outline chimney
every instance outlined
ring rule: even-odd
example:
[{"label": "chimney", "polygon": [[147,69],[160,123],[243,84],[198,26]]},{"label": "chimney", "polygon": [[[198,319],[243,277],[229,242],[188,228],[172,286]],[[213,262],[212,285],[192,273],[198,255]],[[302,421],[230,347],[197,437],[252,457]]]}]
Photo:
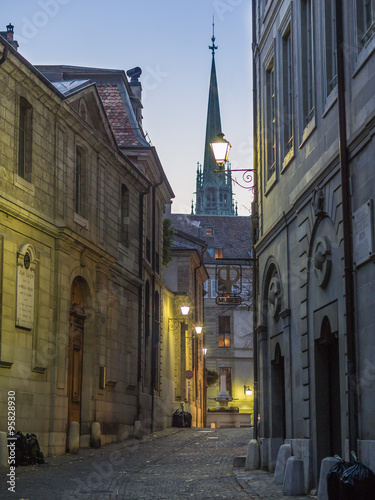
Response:
[{"label": "chimney", "polygon": [[10,22],[9,25],[6,26],[7,30],[6,32],[0,32],[0,36],[1,36],[5,39],[17,50],[19,46],[18,42],[13,39],[14,33],[14,27]]},{"label": "chimney", "polygon": [[142,87],[139,78],[142,73],[141,68],[137,67],[131,69],[126,72],[127,76],[131,78],[129,83],[132,90],[133,95],[130,96],[131,101],[132,105],[138,124],[142,127],[142,108],[143,108],[141,100],[142,96]]}]

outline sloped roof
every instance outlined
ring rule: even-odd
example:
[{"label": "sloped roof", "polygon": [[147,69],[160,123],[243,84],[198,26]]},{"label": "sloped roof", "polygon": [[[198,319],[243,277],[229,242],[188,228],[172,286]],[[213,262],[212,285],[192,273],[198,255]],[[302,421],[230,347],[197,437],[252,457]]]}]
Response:
[{"label": "sloped roof", "polygon": [[46,76],[54,85],[58,84],[61,86],[66,81],[71,82],[88,81],[95,82],[118,146],[120,147],[129,146],[149,146],[149,145],[136,119],[130,99],[132,92],[124,71],[120,70],[81,67],[58,65],[44,65],[35,67]]},{"label": "sloped roof", "polygon": [[[204,263],[208,264],[217,262],[214,257],[211,249],[223,249],[223,257],[230,259],[245,259],[250,257],[251,247],[251,218],[242,216],[235,217],[231,216],[197,215],[187,214],[170,214],[173,228],[180,230],[204,241],[207,245],[207,250],[204,254]],[[213,227],[213,236],[207,236],[206,232],[207,227]]]}]

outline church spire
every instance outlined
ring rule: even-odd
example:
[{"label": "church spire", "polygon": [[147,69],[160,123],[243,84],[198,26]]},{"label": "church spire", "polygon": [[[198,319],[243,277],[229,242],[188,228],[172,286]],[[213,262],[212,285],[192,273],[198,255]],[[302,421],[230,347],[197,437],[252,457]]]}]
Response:
[{"label": "church spire", "polygon": [[218,175],[214,172],[217,168],[210,144],[222,130],[221,125],[218,86],[217,81],[215,61],[215,51],[219,47],[215,45],[214,22],[213,23],[212,45],[208,47],[212,52],[212,58],[207,115],[205,146],[204,154],[203,171],[197,172],[196,187],[196,214],[229,215],[235,215],[232,200],[232,188],[231,175]]}]

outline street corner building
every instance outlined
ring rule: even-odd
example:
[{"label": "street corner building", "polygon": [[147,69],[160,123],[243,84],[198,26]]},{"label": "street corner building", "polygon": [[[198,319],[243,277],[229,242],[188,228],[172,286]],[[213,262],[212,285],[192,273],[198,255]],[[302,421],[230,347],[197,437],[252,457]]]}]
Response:
[{"label": "street corner building", "polygon": [[[168,326],[180,286],[170,289],[164,284],[163,216],[165,204],[174,196],[155,149],[146,139],[142,129],[141,68],[127,71],[65,66],[34,67],[19,54],[11,26],[0,37],[0,170],[0,385],[3,403],[8,391],[15,391],[17,430],[36,433],[44,454],[61,454],[71,447],[71,429],[78,429],[78,446],[89,446],[93,439],[92,423],[100,424],[100,434],[96,430],[95,439],[103,444],[132,437],[136,428],[147,432],[171,426],[173,413],[188,390],[185,374],[186,368],[192,368],[193,376],[189,396],[194,402],[193,426],[203,422],[202,403],[196,404],[198,392],[203,402],[202,359],[195,347],[192,361],[181,368],[180,348]],[[206,279],[204,270],[194,272],[200,257],[194,253],[188,273],[202,281]],[[1,430],[6,430],[6,412],[3,404],[0,416]],[[188,296],[194,307],[194,293],[183,287]],[[200,321],[202,312],[195,311],[196,321]]]},{"label": "street corner building", "polygon": [[374,5],[363,1],[319,1],[305,0],[276,2],[261,0],[253,3],[254,101],[255,165],[257,172],[257,189],[253,217],[255,224],[255,249],[258,262],[256,342],[258,355],[259,399],[260,420],[258,438],[262,468],[274,470],[280,446],[285,443],[292,445],[292,453],[304,461],[305,491],[318,485],[322,459],[337,454],[349,460],[351,450],[356,450],[361,461],[375,471],[375,389],[374,308],[375,266],[374,238],[375,148],[374,135],[375,113],[375,66]]}]

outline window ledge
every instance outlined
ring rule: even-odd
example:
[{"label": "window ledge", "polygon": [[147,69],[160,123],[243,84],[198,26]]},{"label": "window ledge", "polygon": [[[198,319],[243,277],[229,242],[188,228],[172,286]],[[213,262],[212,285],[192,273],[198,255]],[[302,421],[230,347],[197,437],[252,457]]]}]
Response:
[{"label": "window ledge", "polygon": [[29,193],[30,194],[35,195],[35,186],[17,174],[14,174],[14,185]]},{"label": "window ledge", "polygon": [[283,174],[287,168],[294,158],[294,145],[286,155],[285,155],[282,166],[281,174]]},{"label": "window ledge", "polygon": [[89,222],[87,219],[76,213],[74,213],[73,220],[79,225],[88,230],[89,228]]},{"label": "window ledge", "polygon": [[303,133],[302,139],[300,144],[299,149],[301,149],[316,127],[316,121],[315,114],[314,116],[307,125],[304,130]]},{"label": "window ledge", "polygon": [[265,192],[265,196],[269,195],[268,194],[276,183],[277,179],[276,178],[276,168],[275,171],[272,175],[268,181],[266,181]]},{"label": "window ledge", "polygon": [[352,77],[356,77],[366,62],[373,53],[375,50],[375,36],[373,36],[363,48],[362,46],[362,48],[357,56],[355,63],[354,71]]},{"label": "window ledge", "polygon": [[323,118],[327,115],[330,110],[334,105],[336,102],[338,98],[338,95],[337,84],[327,97],[326,100],[322,116]]}]

